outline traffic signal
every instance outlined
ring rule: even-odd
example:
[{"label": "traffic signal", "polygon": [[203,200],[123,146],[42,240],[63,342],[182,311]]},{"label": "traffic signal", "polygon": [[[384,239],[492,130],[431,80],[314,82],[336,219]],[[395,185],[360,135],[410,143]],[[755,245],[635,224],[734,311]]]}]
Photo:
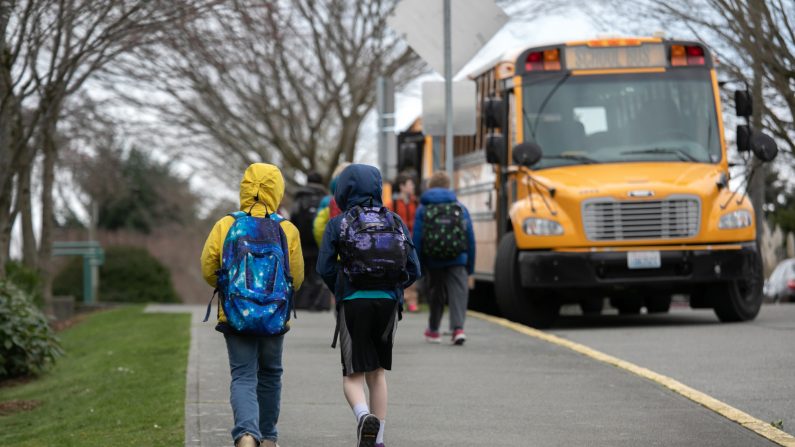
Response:
[{"label": "traffic signal", "polygon": [[398,157],[398,172],[402,172],[409,171],[416,174],[416,179],[421,179],[422,170],[423,152],[425,137],[423,133],[407,131],[399,133],[397,137]]}]

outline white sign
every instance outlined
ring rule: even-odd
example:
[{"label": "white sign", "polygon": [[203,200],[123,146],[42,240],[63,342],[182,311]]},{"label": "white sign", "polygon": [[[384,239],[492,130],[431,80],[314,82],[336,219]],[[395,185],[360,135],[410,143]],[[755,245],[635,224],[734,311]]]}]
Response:
[{"label": "white sign", "polygon": [[[476,86],[475,81],[456,81],[452,83],[453,123],[453,135],[474,135],[476,131]],[[424,134],[434,136],[444,136],[446,132],[445,95],[445,82],[426,82],[422,84],[422,126]]]},{"label": "white sign", "polygon": [[[389,26],[400,33],[415,52],[421,56],[437,73],[444,75],[444,47],[443,0],[402,0],[387,21]],[[451,0],[451,16],[452,72],[454,76],[479,51],[508,20],[507,16],[493,0]]]}]

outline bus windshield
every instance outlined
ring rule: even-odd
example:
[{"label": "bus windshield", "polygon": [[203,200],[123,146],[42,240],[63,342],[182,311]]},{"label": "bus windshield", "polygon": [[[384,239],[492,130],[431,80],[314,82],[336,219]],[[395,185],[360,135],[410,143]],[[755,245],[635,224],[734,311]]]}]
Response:
[{"label": "bus windshield", "polygon": [[534,167],[540,169],[575,164],[629,162],[674,161],[705,163],[718,163],[721,159],[715,103],[709,72],[700,70],[671,70],[666,72],[656,73],[573,76],[569,73],[542,74],[525,77],[522,88],[524,140],[537,142],[543,150],[543,159]]}]

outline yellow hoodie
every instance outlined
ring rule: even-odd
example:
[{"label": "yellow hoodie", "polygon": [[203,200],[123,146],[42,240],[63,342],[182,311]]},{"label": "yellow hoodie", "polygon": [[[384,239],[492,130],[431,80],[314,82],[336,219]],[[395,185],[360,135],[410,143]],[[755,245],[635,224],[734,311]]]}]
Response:
[{"label": "yellow hoodie", "polygon": [[[263,217],[268,213],[275,213],[279,206],[283,197],[285,188],[283,177],[279,169],[275,166],[263,163],[254,163],[247,168],[240,183],[240,209],[245,212],[250,212],[252,216]],[[217,280],[215,272],[221,267],[221,256],[224,241],[228,232],[234,221],[233,216],[225,216],[216,222],[205,243],[201,257],[201,265],[203,277],[211,287],[215,287]],[[290,272],[293,278],[293,285],[295,290],[299,290],[304,278],[304,265],[299,233],[296,227],[290,222],[286,220],[280,224],[286,235],[288,243],[289,253]],[[226,318],[219,305],[218,321],[225,324]]]}]

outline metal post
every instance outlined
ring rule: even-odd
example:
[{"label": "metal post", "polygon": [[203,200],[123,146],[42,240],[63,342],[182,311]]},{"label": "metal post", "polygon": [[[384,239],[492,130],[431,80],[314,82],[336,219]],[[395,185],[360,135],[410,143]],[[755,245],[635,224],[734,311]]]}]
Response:
[{"label": "metal post", "polygon": [[446,120],[445,143],[445,168],[448,175],[453,179],[453,131],[452,108],[452,70],[451,17],[451,0],[444,0],[444,53],[445,97],[445,110]]},{"label": "metal post", "polygon": [[84,304],[92,304],[94,300],[93,299],[92,275],[91,270],[92,269],[91,262],[91,258],[87,256],[83,256],[83,288]]},{"label": "metal post", "polygon": [[[91,293],[90,295],[92,303],[95,301],[98,296],[99,286],[99,267],[98,263],[92,260],[91,265]],[[95,200],[92,204],[92,213],[89,234],[89,241],[97,241],[96,229],[98,224],[99,210],[98,202]]]},{"label": "metal post", "polygon": [[395,114],[394,83],[390,78],[381,76],[377,81],[377,101],[378,123],[378,164],[384,178],[391,179],[395,177],[397,173],[397,143],[395,133]]},{"label": "metal post", "polygon": [[437,136],[432,136],[432,157],[433,155],[432,164],[432,171],[435,172],[441,170],[441,153],[442,141],[441,137]]}]

